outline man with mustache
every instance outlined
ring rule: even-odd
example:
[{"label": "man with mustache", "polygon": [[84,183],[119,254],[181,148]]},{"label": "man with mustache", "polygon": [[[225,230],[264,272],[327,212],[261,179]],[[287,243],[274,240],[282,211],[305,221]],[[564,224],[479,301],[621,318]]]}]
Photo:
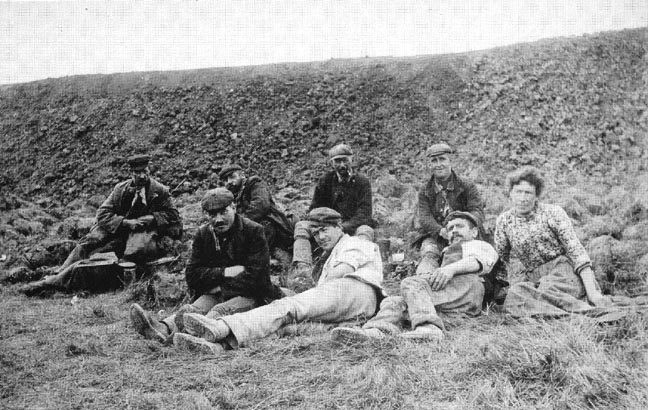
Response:
[{"label": "man with mustache", "polygon": [[89,233],[81,239],[60,268],[58,274],[27,286],[22,290],[28,294],[36,294],[45,290],[74,288],[72,265],[81,260],[86,259],[95,251],[114,252],[119,259],[123,256],[129,236],[134,232],[153,231],[160,237],[167,236],[173,239],[179,239],[182,235],[182,222],[178,210],[173,206],[168,188],[151,177],[149,167],[150,157],[146,155],[135,155],[127,159],[132,179],[117,184],[109,196],[98,209],[96,215],[97,221]]},{"label": "man with mustache", "polygon": [[[373,241],[373,229],[377,224],[372,218],[372,194],[370,181],[364,176],[353,170],[353,151],[347,144],[338,144],[329,150],[329,160],[332,170],[324,175],[317,184],[309,210],[324,207],[332,209],[338,212],[342,219],[341,226],[345,234],[354,235]],[[309,276],[313,266],[313,239],[308,228],[308,221],[300,221],[294,226],[293,267],[296,276]],[[315,250],[316,259],[322,253]]]},{"label": "man with mustache", "polygon": [[448,234],[442,223],[451,211],[469,212],[475,217],[477,226],[480,230],[484,217],[483,209],[484,204],[480,194],[474,183],[458,176],[452,168],[452,159],[453,151],[451,147],[443,142],[431,145],[427,151],[432,169],[432,176],[418,194],[418,215],[421,228],[421,235],[415,241],[415,245],[420,245],[420,252],[421,258],[416,271],[417,274],[423,274],[430,273],[439,266],[438,262],[443,248],[448,245]]},{"label": "man with mustache", "polygon": [[220,179],[230,191],[234,194],[236,203],[237,213],[263,226],[267,241],[272,255],[277,248],[287,252],[292,248],[293,236],[293,224],[277,207],[273,199],[268,186],[260,177],[255,175],[248,177],[243,169],[238,164],[231,164],[223,167],[219,174]]},{"label": "man with mustache", "polygon": [[268,247],[262,226],[237,214],[233,194],[225,188],[217,188],[206,193],[202,200],[201,205],[208,222],[198,229],[192,245],[192,252],[185,270],[186,279],[189,290],[196,297],[192,304],[185,305],[175,314],[160,321],[156,320],[138,304],[131,305],[130,313],[132,324],[136,331],[146,338],[156,340],[163,343],[170,341],[175,331],[182,331],[184,326],[183,318],[186,313],[199,313],[214,318],[248,310],[282,297],[283,293],[279,288],[271,283],[269,265],[270,261]]},{"label": "man with mustache", "polygon": [[373,315],[382,296],[382,266],[380,253],[376,244],[367,240],[350,236],[343,231],[341,214],[329,208],[314,208],[307,216],[308,225],[312,235],[324,252],[324,256],[316,266],[314,270],[317,286],[296,295],[277,300],[272,303],[249,311],[216,318],[190,313],[185,315],[184,323],[186,333],[176,333],[173,339],[175,345],[183,349],[212,354],[219,354],[228,348],[236,348],[252,340],[264,337],[281,329],[286,325],[297,322],[311,321],[333,323],[357,319],[365,319]]},{"label": "man with mustache", "polygon": [[[467,212],[454,211],[447,216],[445,227],[451,244],[443,250],[440,267],[428,273],[406,278],[401,283],[401,296],[388,297],[382,301],[380,311],[361,328],[340,327],[332,330],[332,339],[345,343],[361,342],[373,338],[380,338],[386,335],[398,335],[409,340],[442,340],[444,325],[437,312],[475,316],[480,314],[485,290],[481,276],[489,273],[499,258],[495,250],[489,243],[476,239],[479,233],[478,220],[475,216]],[[401,325],[407,320],[411,323],[412,331],[400,334]]]}]

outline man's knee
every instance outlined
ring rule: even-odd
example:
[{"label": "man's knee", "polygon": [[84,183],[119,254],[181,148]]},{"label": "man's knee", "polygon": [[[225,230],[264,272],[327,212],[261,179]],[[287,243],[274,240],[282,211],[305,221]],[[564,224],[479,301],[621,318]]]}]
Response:
[{"label": "man's knee", "polygon": [[294,239],[304,239],[309,240],[311,239],[310,226],[310,222],[308,221],[300,221],[295,224],[294,235]]},{"label": "man's knee", "polygon": [[418,276],[411,276],[403,279],[400,286],[401,290],[401,294],[405,294],[409,291],[416,290],[424,290],[429,288],[429,283],[425,278]]},{"label": "man's knee", "polygon": [[430,238],[426,238],[421,244],[420,250],[420,254],[422,258],[428,256],[433,258],[436,260],[442,254],[437,243],[434,239]]},{"label": "man's knee", "polygon": [[98,227],[95,227],[87,234],[79,240],[78,245],[79,246],[85,249],[93,249],[103,245],[109,241],[111,235],[109,233]]},{"label": "man's knee", "polygon": [[380,305],[380,312],[387,311],[392,312],[400,314],[404,313],[407,309],[407,304],[402,296],[391,296],[384,298]]}]

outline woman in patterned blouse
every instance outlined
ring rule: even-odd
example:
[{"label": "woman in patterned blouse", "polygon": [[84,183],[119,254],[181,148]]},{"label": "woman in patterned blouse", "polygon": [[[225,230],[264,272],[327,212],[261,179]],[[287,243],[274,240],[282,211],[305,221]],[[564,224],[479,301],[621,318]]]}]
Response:
[{"label": "woman in patterned blouse", "polygon": [[596,306],[607,306],[611,304],[610,299],[602,295],[596,282],[589,257],[576,235],[569,217],[561,207],[538,202],[544,183],[539,171],[532,167],[523,167],[507,176],[507,184],[513,207],[499,216],[496,223],[495,238],[495,247],[502,260],[507,264],[511,256],[520,260],[525,269],[518,282],[513,278],[509,278],[511,285],[504,304],[505,311],[515,316],[547,315],[552,316],[559,316],[571,313],[584,313]]}]

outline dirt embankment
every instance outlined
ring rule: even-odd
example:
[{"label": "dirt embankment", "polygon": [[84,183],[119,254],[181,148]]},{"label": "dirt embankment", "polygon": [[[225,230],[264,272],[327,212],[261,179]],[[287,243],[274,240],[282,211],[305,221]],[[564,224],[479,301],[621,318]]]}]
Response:
[{"label": "dirt embankment", "polygon": [[[447,141],[458,150],[457,170],[477,182],[487,198],[489,222],[506,206],[502,186],[504,173],[526,163],[541,167],[550,179],[549,199],[562,203],[576,220],[582,239],[589,240],[606,233],[623,240],[623,230],[645,218],[648,194],[641,182],[648,166],[648,85],[647,29],[640,29],[589,36],[544,41],[467,54],[397,59],[369,59],[228,69],[70,77],[7,87],[0,91],[0,159],[1,209],[6,212],[0,226],[3,249],[16,250],[33,239],[64,236],[69,229],[58,224],[67,217],[91,218],[93,209],[117,182],[127,177],[123,159],[135,152],[151,152],[157,177],[173,189],[181,205],[189,205],[195,193],[217,184],[216,174],[223,164],[234,161],[265,177],[287,201],[307,200],[315,179],[325,170],[325,151],[336,142],[348,142],[358,153],[359,168],[376,182],[376,211],[390,235],[402,236],[410,226],[417,186],[429,176],[423,149],[432,142]],[[25,203],[37,204],[27,213]]]}]

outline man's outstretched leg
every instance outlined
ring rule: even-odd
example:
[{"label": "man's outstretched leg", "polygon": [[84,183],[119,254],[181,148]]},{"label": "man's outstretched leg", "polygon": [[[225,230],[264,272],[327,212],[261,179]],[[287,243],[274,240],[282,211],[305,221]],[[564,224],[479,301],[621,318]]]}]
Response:
[{"label": "man's outstretched leg", "polygon": [[358,317],[369,317],[375,313],[377,300],[376,290],[371,286],[358,280],[350,278],[343,278],[333,280],[294,296],[278,300],[268,305],[257,308],[250,311],[216,319],[212,319],[196,314],[185,314],[185,330],[192,335],[200,337],[209,342],[225,342],[234,348],[250,340],[264,337],[277,331],[286,324],[308,320],[334,323],[354,319]]}]

